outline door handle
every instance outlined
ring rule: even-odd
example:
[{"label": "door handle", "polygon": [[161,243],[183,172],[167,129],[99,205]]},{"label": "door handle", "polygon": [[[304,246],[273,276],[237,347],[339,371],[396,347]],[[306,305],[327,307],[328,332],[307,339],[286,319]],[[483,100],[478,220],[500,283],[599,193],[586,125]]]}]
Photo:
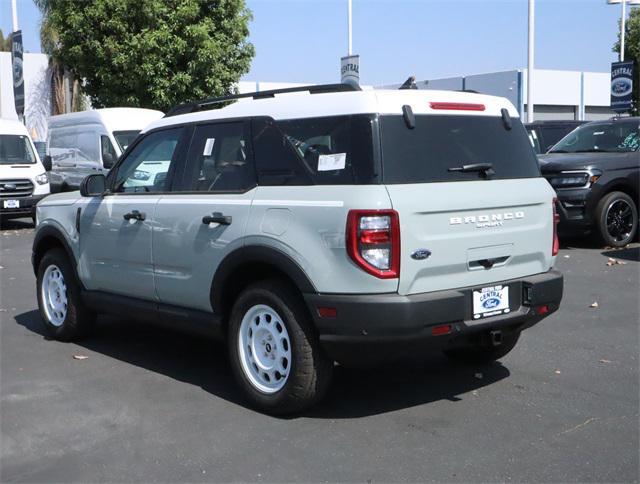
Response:
[{"label": "door handle", "polygon": [[130,212],[123,215],[124,220],[128,221],[132,219],[139,221],[144,221],[146,217],[145,213],[144,212],[140,212],[137,210],[133,210]]},{"label": "door handle", "polygon": [[221,225],[230,225],[232,222],[232,216],[226,216],[219,212],[215,212],[210,215],[205,216],[201,219],[203,224],[208,225],[211,223],[217,223]]}]

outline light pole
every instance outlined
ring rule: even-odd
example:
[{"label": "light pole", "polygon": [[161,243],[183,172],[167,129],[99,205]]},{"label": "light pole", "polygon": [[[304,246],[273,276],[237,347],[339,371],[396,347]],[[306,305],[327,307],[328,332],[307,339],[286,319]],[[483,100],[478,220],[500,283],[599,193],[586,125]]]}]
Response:
[{"label": "light pole", "polygon": [[18,29],[18,22],[17,11],[16,0],[11,0],[12,14],[12,24],[13,32],[16,32]]},{"label": "light pole", "polygon": [[620,46],[619,61],[622,62],[624,61],[625,31],[626,13],[626,4],[633,5],[640,5],[640,0],[607,0],[607,4],[621,4],[620,41]]},{"label": "light pole", "polygon": [[527,75],[527,122],[530,123],[534,121],[533,87],[534,55],[535,31],[535,0],[528,0],[528,52]]},{"label": "light pole", "polygon": [[351,56],[352,54],[352,0],[348,0],[348,55]]}]

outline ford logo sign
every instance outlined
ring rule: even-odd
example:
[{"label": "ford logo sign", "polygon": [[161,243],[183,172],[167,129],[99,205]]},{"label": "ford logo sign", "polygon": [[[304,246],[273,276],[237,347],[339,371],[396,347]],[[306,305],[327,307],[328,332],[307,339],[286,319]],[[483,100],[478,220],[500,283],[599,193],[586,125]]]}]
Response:
[{"label": "ford logo sign", "polygon": [[611,86],[611,95],[615,97],[621,97],[629,95],[632,91],[632,80],[628,78],[619,78],[612,81]]}]

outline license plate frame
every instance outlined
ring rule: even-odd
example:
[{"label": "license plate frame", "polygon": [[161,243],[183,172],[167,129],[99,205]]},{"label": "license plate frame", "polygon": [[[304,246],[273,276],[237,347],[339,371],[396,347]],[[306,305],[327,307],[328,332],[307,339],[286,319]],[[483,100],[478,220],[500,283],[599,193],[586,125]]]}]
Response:
[{"label": "license plate frame", "polygon": [[509,303],[509,285],[495,285],[472,290],[472,313],[474,321],[500,315],[509,313],[511,311]]},{"label": "license plate frame", "polygon": [[8,209],[15,209],[20,208],[20,200],[12,199],[6,199],[8,200],[3,200],[3,208]]}]

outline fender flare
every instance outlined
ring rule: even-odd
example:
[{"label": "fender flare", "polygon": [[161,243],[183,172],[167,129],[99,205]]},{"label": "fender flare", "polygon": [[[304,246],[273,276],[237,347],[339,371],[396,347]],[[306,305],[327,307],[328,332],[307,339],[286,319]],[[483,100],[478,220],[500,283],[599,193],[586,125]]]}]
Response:
[{"label": "fender flare", "polygon": [[73,251],[62,231],[58,228],[51,225],[47,225],[37,230],[32,247],[32,264],[34,272],[37,278],[38,266],[43,254],[40,248],[44,240],[48,238],[52,238],[63,247],[68,257],[72,267],[77,281],[82,287],[82,284],[78,276],[77,267],[77,262]]},{"label": "fender flare", "polygon": [[220,314],[223,306],[223,298],[226,281],[233,275],[235,270],[244,265],[254,262],[269,265],[280,271],[290,278],[302,293],[316,293],[317,291],[315,287],[300,265],[284,252],[269,246],[252,245],[242,247],[231,252],[220,262],[213,279],[211,289],[211,302],[214,313]]}]

